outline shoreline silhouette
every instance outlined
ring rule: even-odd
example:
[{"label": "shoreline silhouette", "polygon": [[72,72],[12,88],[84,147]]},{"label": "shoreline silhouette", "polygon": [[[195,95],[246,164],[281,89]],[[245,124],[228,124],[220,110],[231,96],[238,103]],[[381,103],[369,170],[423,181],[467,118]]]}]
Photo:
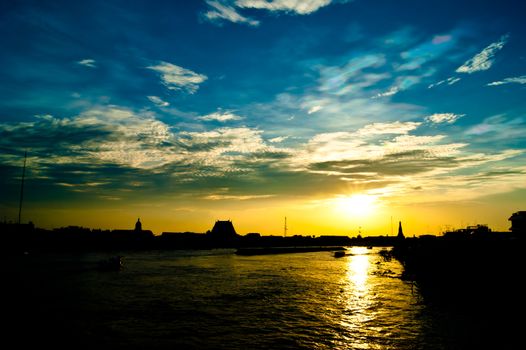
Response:
[{"label": "shoreline silhouette", "polygon": [[0,222],[0,231],[3,243],[1,248],[4,253],[65,252],[127,250],[148,250],[236,248],[314,247],[340,247],[345,246],[394,247],[393,253],[411,270],[414,251],[421,249],[441,249],[477,247],[486,244],[498,247],[524,241],[525,231],[526,211],[518,211],[509,218],[513,225],[508,232],[494,232],[485,225],[468,226],[467,228],[446,232],[441,236],[426,235],[410,238],[404,236],[401,222],[396,236],[375,236],[357,237],[326,235],[295,235],[291,236],[263,235],[256,233],[241,235],[236,232],[232,221],[216,221],[212,229],[204,233],[186,232],[165,232],[157,236],[149,230],[143,228],[139,217],[133,229],[118,229],[110,230],[92,229],[79,226],[69,226],[49,230],[36,227],[33,223],[23,224]]}]

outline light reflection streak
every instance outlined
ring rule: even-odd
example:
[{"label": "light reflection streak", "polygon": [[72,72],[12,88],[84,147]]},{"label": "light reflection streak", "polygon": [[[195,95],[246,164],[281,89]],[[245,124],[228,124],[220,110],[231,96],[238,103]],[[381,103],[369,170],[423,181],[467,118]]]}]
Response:
[{"label": "light reflection streak", "polygon": [[366,247],[353,247],[350,252],[351,256],[348,257],[348,261],[344,292],[344,313],[341,321],[341,325],[348,330],[350,336],[351,334],[353,348],[369,348],[367,337],[374,331],[367,327],[375,317],[374,302],[374,297],[369,280],[371,267],[369,251]]},{"label": "light reflection streak", "polygon": [[353,247],[351,250],[352,257],[349,260],[348,270],[347,275],[349,281],[352,285],[354,290],[360,293],[366,293],[368,289],[367,281],[368,277],[369,263],[369,257],[367,254],[368,250],[364,247]]}]

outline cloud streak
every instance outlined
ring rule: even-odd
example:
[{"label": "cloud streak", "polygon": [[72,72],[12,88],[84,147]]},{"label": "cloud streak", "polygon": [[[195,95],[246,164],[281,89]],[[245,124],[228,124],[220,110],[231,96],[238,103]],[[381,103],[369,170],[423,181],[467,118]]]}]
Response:
[{"label": "cloud streak", "polygon": [[305,15],[313,13],[321,8],[329,5],[333,0],[266,0],[236,0],[235,5],[241,8],[263,9],[270,11],[276,11],[293,12],[301,15]]},{"label": "cloud streak", "polygon": [[249,9],[254,10],[264,10],[272,12],[279,12],[290,13],[300,15],[308,15],[317,11],[321,8],[329,5],[334,1],[330,0],[242,0],[207,0],[206,2],[209,8],[203,15],[204,18],[212,23],[221,24],[226,21],[234,23],[246,24],[255,27],[260,25],[260,21],[242,15],[239,10]]},{"label": "cloud streak", "polygon": [[500,81],[495,81],[487,84],[487,86],[498,86],[508,84],[522,84],[520,85],[526,84],[526,75],[521,76],[506,78]]},{"label": "cloud streak", "polygon": [[198,89],[200,84],[207,80],[208,76],[197,73],[185,68],[167,62],[161,61],[158,65],[145,67],[158,73],[159,73],[162,82],[169,90],[184,90],[191,94],[195,93]]},{"label": "cloud streak", "polygon": [[205,18],[213,23],[219,24],[225,21],[236,23],[240,23],[247,24],[251,26],[259,26],[259,21],[246,17],[240,14],[236,9],[236,8],[224,2],[213,0],[215,1],[208,1],[206,2],[211,9],[204,13]]},{"label": "cloud streak", "polygon": [[160,97],[156,96],[147,96],[148,99],[158,107],[165,107],[169,106],[169,103],[161,99]]},{"label": "cloud streak", "polygon": [[444,113],[436,113],[425,118],[425,120],[431,123],[438,124],[444,123],[451,124],[455,122],[460,118],[464,116],[464,114]]},{"label": "cloud streak", "polygon": [[79,61],[78,60],[77,64],[87,67],[91,68],[95,68],[97,67],[95,63],[97,62],[93,59],[83,59]]},{"label": "cloud streak", "polygon": [[479,53],[467,61],[461,66],[456,69],[456,73],[466,73],[470,74],[479,71],[484,71],[490,69],[493,64],[494,60],[494,56],[504,47],[507,42],[509,38],[509,33],[501,37],[499,41],[491,44],[485,48]]},{"label": "cloud streak", "polygon": [[268,140],[269,142],[274,143],[280,143],[284,141],[289,137],[287,136],[280,136],[278,137],[272,138]]},{"label": "cloud streak", "polygon": [[231,111],[219,111],[203,116],[197,118],[197,119],[205,121],[214,121],[223,122],[241,120],[244,118],[235,114]]},{"label": "cloud streak", "polygon": [[428,86],[428,89],[439,86],[443,84],[445,84],[450,85],[450,86],[455,84],[461,80],[461,78],[453,76],[443,80],[433,83]]}]

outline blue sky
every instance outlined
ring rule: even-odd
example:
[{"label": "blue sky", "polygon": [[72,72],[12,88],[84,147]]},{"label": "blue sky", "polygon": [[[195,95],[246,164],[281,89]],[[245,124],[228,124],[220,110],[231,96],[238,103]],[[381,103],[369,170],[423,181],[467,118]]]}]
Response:
[{"label": "blue sky", "polygon": [[[0,4],[1,51],[0,56],[0,165],[3,217],[15,217],[21,160],[24,150],[28,151],[30,190],[27,201],[31,217],[50,226],[65,224],[50,207],[63,213],[72,207],[84,212],[93,206],[119,207],[134,214],[152,202],[211,218],[218,206],[230,208],[224,215],[243,216],[242,208],[307,204],[315,206],[358,195],[368,196],[383,207],[424,205],[447,206],[452,202],[484,201],[483,196],[500,196],[499,205],[525,191],[526,85],[525,4],[520,1],[453,1],[198,0],[192,1],[92,1],[84,3],[65,1],[19,1]],[[185,222],[187,229],[200,229]],[[107,226],[120,224],[109,220]]]}]

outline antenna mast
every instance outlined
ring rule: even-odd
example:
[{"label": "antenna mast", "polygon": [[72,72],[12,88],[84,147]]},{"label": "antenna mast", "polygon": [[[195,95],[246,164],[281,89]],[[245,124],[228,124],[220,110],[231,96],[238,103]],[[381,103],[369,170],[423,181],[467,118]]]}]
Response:
[{"label": "antenna mast", "polygon": [[18,224],[21,224],[21,215],[22,209],[23,195],[24,185],[25,175],[26,165],[27,155],[27,151],[25,151],[24,156],[24,160],[22,176],[21,184],[20,197],[19,207]]},{"label": "antenna mast", "polygon": [[287,229],[288,231],[287,224],[287,219],[285,216],[284,225],[284,237],[288,236],[287,235]]}]

